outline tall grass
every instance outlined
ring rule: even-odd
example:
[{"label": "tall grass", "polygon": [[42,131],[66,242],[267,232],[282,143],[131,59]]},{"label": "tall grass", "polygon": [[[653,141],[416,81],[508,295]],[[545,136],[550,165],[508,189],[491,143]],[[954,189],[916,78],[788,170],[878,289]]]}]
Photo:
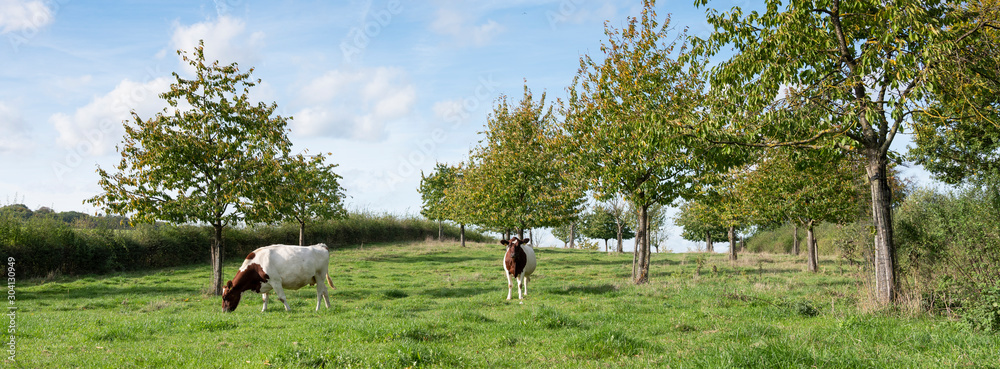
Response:
[{"label": "tall grass", "polygon": [[[142,270],[209,262],[208,248],[212,237],[212,227],[188,225],[147,224],[124,230],[101,225],[88,229],[76,228],[53,217],[34,217],[23,219],[10,216],[0,216],[0,256],[15,258],[20,276],[30,278],[64,274],[69,275],[102,274],[119,271]],[[353,211],[346,218],[306,224],[306,242],[312,244],[323,242],[334,248],[345,245],[392,242],[421,241],[438,236],[438,223],[421,218],[365,211]],[[226,228],[224,235],[224,253],[227,258],[241,258],[255,248],[271,244],[298,244],[298,224],[279,224]],[[443,229],[445,238],[455,239],[459,237],[459,228],[445,223]],[[466,229],[466,237],[473,241],[482,241],[486,238],[480,233]]]}]

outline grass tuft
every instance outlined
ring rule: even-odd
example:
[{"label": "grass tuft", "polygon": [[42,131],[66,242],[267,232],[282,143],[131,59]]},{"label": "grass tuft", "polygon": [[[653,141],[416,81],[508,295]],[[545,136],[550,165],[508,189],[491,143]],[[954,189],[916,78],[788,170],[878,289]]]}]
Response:
[{"label": "grass tuft", "polygon": [[582,325],[574,318],[555,309],[544,306],[542,306],[533,310],[530,315],[530,319],[547,329],[555,329],[576,328]]},{"label": "grass tuft", "polygon": [[387,299],[396,299],[405,298],[409,296],[409,294],[401,290],[397,289],[390,289],[382,292],[382,296]]},{"label": "grass tuft", "polygon": [[583,335],[572,341],[569,348],[578,355],[585,358],[601,360],[612,358],[634,356],[640,355],[651,350],[653,346],[645,341],[633,337],[617,330],[598,330],[598,331]]}]

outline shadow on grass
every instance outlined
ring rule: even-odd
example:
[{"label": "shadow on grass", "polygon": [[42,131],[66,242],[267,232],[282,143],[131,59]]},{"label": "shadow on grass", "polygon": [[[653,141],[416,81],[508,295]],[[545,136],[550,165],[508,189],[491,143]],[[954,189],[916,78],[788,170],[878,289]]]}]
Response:
[{"label": "shadow on grass", "polygon": [[496,257],[482,256],[475,257],[469,256],[452,256],[441,253],[428,254],[409,256],[387,256],[378,260],[378,262],[397,263],[405,264],[422,263],[454,264],[473,261],[496,261],[499,263],[504,254],[498,253]]},{"label": "shadow on grass", "polygon": [[462,298],[480,295],[486,293],[495,291],[497,289],[473,288],[435,288],[433,289],[427,289],[420,293],[433,298]]},{"label": "shadow on grass", "polygon": [[105,285],[91,285],[79,287],[72,287],[60,284],[54,284],[44,289],[31,291],[25,299],[40,298],[57,298],[61,300],[67,299],[90,298],[109,296],[136,295],[160,296],[169,295],[201,295],[200,287],[172,287],[150,286],[138,286],[120,287]]},{"label": "shadow on grass", "polygon": [[626,262],[631,263],[631,259],[627,260],[615,258],[616,259],[587,258],[589,259],[564,259],[551,262],[552,265],[575,266],[592,266],[597,265],[618,266]]},{"label": "shadow on grass", "polygon": [[665,258],[659,259],[656,258],[656,254],[653,254],[653,259],[650,260],[650,266],[674,266],[682,264],[679,260],[674,260]]},{"label": "shadow on grass", "polygon": [[367,289],[351,288],[353,289],[341,289],[333,290],[329,291],[330,297],[345,300],[360,300],[372,297],[375,292]]},{"label": "shadow on grass", "polygon": [[602,285],[577,285],[553,289],[549,289],[549,293],[560,295],[568,295],[583,294],[600,295],[617,292],[619,287],[609,284],[604,284]]},{"label": "shadow on grass", "polygon": [[829,281],[824,281],[814,284],[818,287],[824,287],[847,286],[854,285],[858,282],[853,280],[843,279],[845,280]]}]

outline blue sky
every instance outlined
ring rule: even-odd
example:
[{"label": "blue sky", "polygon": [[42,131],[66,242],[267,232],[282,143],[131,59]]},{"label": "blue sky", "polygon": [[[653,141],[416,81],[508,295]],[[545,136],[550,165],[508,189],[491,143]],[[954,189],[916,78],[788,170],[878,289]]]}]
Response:
[{"label": "blue sky", "polygon": [[[264,81],[251,94],[264,102],[277,102],[281,115],[294,117],[290,127],[294,151],[332,152],[352,207],[412,214],[419,212],[420,198],[416,191],[421,170],[430,171],[436,162],[458,163],[477,142],[494,100],[503,93],[518,99],[525,83],[536,93],[547,92],[550,99],[563,97],[585,53],[598,57],[606,20],[617,28],[641,10],[641,1],[537,0],[483,1],[246,1],[154,1],[0,0],[0,135],[0,203],[24,203],[33,209],[42,206],[95,213],[81,201],[98,193],[96,166],[111,170],[120,158],[114,147],[122,140],[122,124],[132,110],[147,118],[165,106],[157,95],[167,89],[173,73],[189,74],[175,50],[190,50],[203,38],[208,58],[255,68],[254,76]],[[702,9],[693,8],[693,0],[660,1],[656,8],[661,17],[672,14],[672,26],[703,36],[710,34]],[[668,243],[677,252],[693,246],[679,242],[679,230],[674,229]],[[749,5],[749,1],[718,1],[708,5],[720,9]]]}]

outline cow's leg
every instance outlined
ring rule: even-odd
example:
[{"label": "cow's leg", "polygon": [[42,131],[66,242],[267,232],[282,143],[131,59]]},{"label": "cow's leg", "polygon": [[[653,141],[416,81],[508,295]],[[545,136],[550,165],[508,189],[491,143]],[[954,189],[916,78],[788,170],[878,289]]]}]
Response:
[{"label": "cow's leg", "polygon": [[282,286],[282,282],[280,279],[272,277],[269,283],[272,287],[274,295],[284,304],[286,311],[290,311],[291,310]]},{"label": "cow's leg", "polygon": [[320,277],[313,278],[320,281],[316,284],[317,290],[317,299],[316,312],[320,309],[321,304],[326,297],[326,307],[328,308],[330,307],[328,295],[327,287]]},{"label": "cow's leg", "polygon": [[527,285],[528,287],[528,282],[530,279],[530,277],[525,276],[523,277],[524,281],[524,296],[526,297],[528,293],[528,290]]},{"label": "cow's leg", "polygon": [[507,278],[508,282],[508,293],[507,300],[510,300],[511,298],[512,290],[512,286],[511,277],[510,273],[509,273],[505,271],[505,274]]},{"label": "cow's leg", "polygon": [[330,303],[329,292],[328,288],[324,285],[322,296],[323,299],[326,307],[328,310],[330,307]]},{"label": "cow's leg", "polygon": [[523,299],[522,295],[521,288],[522,283],[523,275],[519,277],[515,277],[516,281],[517,279],[518,296],[519,300]]},{"label": "cow's leg", "polygon": [[[326,306],[329,310],[330,306],[329,289],[324,285],[324,295],[323,295],[325,302]],[[332,281],[329,276],[328,271],[325,270],[323,273],[326,280],[329,284],[329,288],[334,289],[336,288],[333,285]]]},{"label": "cow's leg", "polygon": [[268,301],[268,293],[262,293],[263,306],[261,311],[263,312],[266,310]]}]

